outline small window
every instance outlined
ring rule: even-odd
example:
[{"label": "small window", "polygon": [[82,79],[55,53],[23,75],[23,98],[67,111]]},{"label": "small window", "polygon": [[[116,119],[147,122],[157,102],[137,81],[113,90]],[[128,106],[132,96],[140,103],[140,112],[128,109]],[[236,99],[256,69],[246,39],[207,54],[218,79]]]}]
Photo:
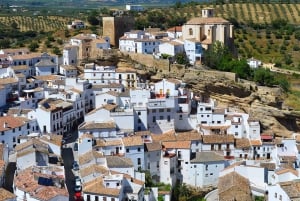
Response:
[{"label": "small window", "polygon": [[126,153],[129,153],[129,148],[127,148],[126,151]]},{"label": "small window", "polygon": [[154,109],[153,108],[152,113],[156,113],[156,109]]},{"label": "small window", "polygon": [[168,107],[167,112],[171,112],[171,108],[170,110]]},{"label": "small window", "polygon": [[138,112],[139,117],[141,114],[141,112]]},{"label": "small window", "polygon": [[235,125],[235,128],[238,128],[238,125]]},{"label": "small window", "polygon": [[138,146],[138,152],[142,151],[141,150],[140,146],[139,148]]},{"label": "small window", "polygon": [[159,112],[164,112],[164,109],[159,109]]},{"label": "small window", "polygon": [[193,29],[191,28],[189,28],[189,35],[193,35]]}]

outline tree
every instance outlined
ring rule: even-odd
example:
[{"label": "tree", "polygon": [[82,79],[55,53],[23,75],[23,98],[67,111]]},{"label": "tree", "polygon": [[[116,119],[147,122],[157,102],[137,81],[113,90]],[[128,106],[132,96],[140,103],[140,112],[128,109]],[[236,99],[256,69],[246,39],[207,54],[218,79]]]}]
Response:
[{"label": "tree", "polygon": [[261,85],[268,86],[272,86],[276,83],[274,83],[274,78],[273,73],[272,75],[269,69],[267,69],[259,68],[254,71],[254,76],[253,80]]},{"label": "tree", "polygon": [[39,49],[39,44],[36,42],[34,41],[30,43],[28,47],[31,52],[35,52],[38,47]]},{"label": "tree", "polygon": [[91,26],[92,25],[95,26],[95,25],[99,25],[100,22],[98,18],[99,17],[99,13],[95,10],[92,10],[94,11],[90,11],[92,12],[88,15],[87,20]]},{"label": "tree", "polygon": [[175,61],[179,64],[188,64],[188,60],[186,54],[182,53],[179,53],[175,55]]},{"label": "tree", "polygon": [[8,39],[0,39],[0,48],[4,48],[2,49],[6,48],[10,48],[11,44],[10,40]]},{"label": "tree", "polygon": [[60,56],[62,55],[61,51],[58,47],[54,46],[52,50],[52,53],[57,55]]},{"label": "tree", "polygon": [[11,24],[12,29],[18,29],[18,25],[14,20]]}]

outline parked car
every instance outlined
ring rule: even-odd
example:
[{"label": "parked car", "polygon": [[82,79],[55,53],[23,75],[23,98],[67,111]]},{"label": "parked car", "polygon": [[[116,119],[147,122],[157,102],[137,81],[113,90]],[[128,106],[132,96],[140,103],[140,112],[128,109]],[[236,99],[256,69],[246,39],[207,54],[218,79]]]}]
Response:
[{"label": "parked car", "polygon": [[78,165],[77,161],[74,161],[72,165],[72,169],[76,171],[79,170],[79,163]]},{"label": "parked car", "polygon": [[74,191],[76,192],[80,192],[82,189],[81,179],[79,177],[75,177],[75,182]]},{"label": "parked car", "polygon": [[75,143],[73,149],[74,151],[78,151],[78,143]]}]

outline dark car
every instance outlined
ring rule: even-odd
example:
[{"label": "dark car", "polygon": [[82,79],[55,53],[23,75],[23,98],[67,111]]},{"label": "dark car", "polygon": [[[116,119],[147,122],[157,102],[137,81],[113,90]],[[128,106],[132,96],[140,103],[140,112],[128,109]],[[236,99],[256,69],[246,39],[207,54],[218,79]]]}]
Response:
[{"label": "dark car", "polygon": [[77,161],[74,161],[72,165],[72,169],[76,171],[79,170],[79,163],[78,165]]}]

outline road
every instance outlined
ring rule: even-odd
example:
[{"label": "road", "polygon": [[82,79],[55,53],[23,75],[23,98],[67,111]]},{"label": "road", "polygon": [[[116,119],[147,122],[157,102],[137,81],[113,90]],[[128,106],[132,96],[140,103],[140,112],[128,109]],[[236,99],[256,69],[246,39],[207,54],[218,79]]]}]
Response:
[{"label": "road", "polygon": [[73,130],[75,131],[71,132],[71,137],[67,138],[66,139],[66,144],[63,146],[62,151],[62,158],[64,162],[65,174],[65,179],[68,190],[70,197],[69,201],[75,201],[74,196],[75,177],[72,170],[72,165],[74,160],[73,151],[72,149],[75,141],[77,140],[78,136],[78,132],[77,130]]},{"label": "road", "polygon": [[72,164],[74,160],[72,148],[63,148],[62,151],[62,157],[64,162],[65,174],[65,179],[68,190],[70,197],[69,201],[74,201],[74,186],[75,180],[74,175],[72,171]]},{"label": "road", "polygon": [[218,189],[216,189],[212,191],[207,194],[206,193],[205,200],[208,201],[218,201],[219,199],[218,193]]}]

